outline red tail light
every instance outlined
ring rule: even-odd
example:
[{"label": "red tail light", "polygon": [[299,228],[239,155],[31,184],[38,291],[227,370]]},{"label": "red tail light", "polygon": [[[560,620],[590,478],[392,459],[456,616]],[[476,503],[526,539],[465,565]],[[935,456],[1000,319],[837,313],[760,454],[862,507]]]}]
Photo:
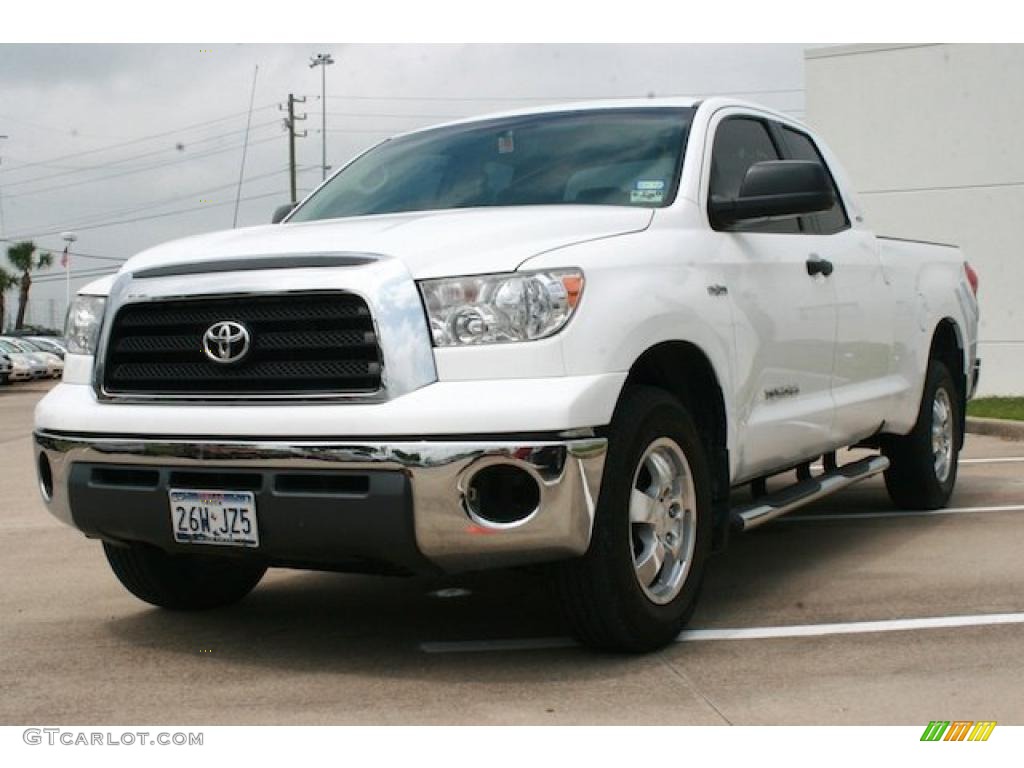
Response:
[{"label": "red tail light", "polygon": [[977,296],[979,285],[979,280],[977,272],[974,270],[968,262],[964,262],[964,267],[967,279],[974,295]]}]

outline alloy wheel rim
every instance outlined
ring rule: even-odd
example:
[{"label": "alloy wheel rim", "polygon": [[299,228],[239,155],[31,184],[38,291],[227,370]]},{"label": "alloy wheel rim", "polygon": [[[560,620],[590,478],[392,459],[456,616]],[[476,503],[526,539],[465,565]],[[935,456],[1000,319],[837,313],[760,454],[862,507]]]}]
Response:
[{"label": "alloy wheel rim", "polygon": [[648,599],[659,605],[671,602],[681,591],[692,565],[696,540],[696,501],[692,475],[685,454],[676,442],[669,438],[659,438],[648,446],[634,472],[629,502],[630,539],[634,570],[637,580]]},{"label": "alloy wheel rim", "polygon": [[932,422],[931,437],[933,460],[935,475],[940,483],[945,482],[948,478],[952,469],[953,453],[953,429],[952,406],[948,392],[940,387],[936,392],[932,407]]}]

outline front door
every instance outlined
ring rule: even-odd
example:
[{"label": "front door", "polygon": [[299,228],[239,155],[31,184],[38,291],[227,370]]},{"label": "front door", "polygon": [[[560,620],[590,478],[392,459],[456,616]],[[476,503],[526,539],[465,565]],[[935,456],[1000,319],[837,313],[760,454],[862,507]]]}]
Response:
[{"label": "front door", "polygon": [[[735,483],[787,466],[832,447],[834,404],[831,391],[837,322],[836,295],[828,276],[809,273],[807,261],[812,251],[801,220],[789,219],[740,225],[738,231],[718,232],[716,262],[722,267],[733,310],[737,380],[735,396],[737,428]],[[749,115],[724,114],[711,121],[714,134],[706,189],[711,196],[736,197],[747,169],[756,162],[783,159],[781,144],[769,122]]]}]

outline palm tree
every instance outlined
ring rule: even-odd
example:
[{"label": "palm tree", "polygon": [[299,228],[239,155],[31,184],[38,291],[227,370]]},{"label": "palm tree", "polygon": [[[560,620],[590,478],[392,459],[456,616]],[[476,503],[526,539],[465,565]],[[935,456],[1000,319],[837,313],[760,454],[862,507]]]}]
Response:
[{"label": "palm tree", "polygon": [[7,251],[8,260],[21,274],[19,281],[19,304],[16,321],[15,328],[19,330],[23,327],[29,292],[32,283],[31,272],[52,265],[51,253],[41,252],[36,256],[37,246],[31,241],[22,241],[9,247]]},{"label": "palm tree", "polygon": [[5,330],[6,312],[5,302],[6,292],[18,284],[18,279],[0,267],[0,334]]}]

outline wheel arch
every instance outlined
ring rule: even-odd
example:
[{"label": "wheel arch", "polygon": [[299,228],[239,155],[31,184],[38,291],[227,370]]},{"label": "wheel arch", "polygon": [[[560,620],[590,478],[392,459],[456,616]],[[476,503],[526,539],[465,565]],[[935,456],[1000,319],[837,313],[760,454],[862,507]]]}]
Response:
[{"label": "wheel arch", "polygon": [[958,447],[962,447],[965,431],[968,384],[965,357],[965,344],[962,330],[956,321],[949,317],[944,317],[937,323],[932,335],[928,360],[936,360],[943,363],[949,371],[957,387],[960,426]]},{"label": "wheel arch", "polygon": [[697,345],[687,341],[674,340],[659,342],[643,351],[631,365],[622,391],[633,385],[654,386],[669,392],[686,407],[703,439],[708,452],[709,467],[711,471],[716,549],[724,548],[728,529],[728,503],[730,484],[728,410],[720,379],[709,356]]}]

